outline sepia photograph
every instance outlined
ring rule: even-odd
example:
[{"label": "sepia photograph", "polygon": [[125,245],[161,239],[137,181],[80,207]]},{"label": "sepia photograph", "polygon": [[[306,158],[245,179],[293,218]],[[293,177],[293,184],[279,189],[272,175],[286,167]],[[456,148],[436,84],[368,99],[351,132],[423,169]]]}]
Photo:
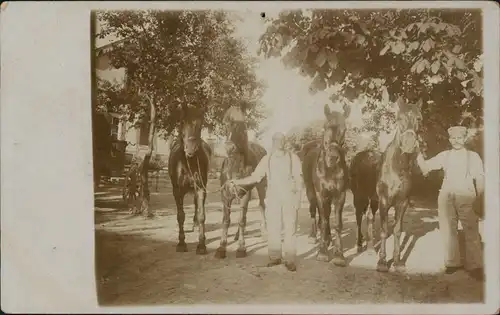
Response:
[{"label": "sepia photograph", "polygon": [[309,8],[262,11],[243,8],[239,10],[92,10],[90,21],[91,92],[95,242],[95,275],[99,306],[135,306],[217,304],[409,304],[485,303],[484,235],[485,203],[483,61],[483,11],[479,9],[424,8],[350,9]]}]

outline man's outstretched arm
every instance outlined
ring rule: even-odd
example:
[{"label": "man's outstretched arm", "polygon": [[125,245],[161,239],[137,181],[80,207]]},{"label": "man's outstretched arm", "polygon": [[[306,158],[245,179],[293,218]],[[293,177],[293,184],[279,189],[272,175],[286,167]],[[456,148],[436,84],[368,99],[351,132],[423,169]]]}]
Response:
[{"label": "man's outstretched arm", "polygon": [[267,171],[267,167],[266,163],[267,159],[267,155],[260,160],[260,161],[255,169],[252,174],[246,177],[239,179],[235,179],[231,181],[236,185],[250,185],[259,183],[266,175]]}]

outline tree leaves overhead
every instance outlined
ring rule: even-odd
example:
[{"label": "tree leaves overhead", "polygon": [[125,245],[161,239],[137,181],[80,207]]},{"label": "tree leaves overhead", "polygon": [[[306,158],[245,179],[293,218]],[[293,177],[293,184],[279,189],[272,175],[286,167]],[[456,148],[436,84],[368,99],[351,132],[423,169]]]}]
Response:
[{"label": "tree leaves overhead", "polygon": [[144,115],[147,104],[146,98],[156,105],[157,127],[162,132],[171,133],[178,125],[180,116],[185,107],[194,107],[202,109],[205,119],[205,127],[218,132],[224,112],[232,105],[240,105],[246,112],[250,127],[255,125],[260,116],[260,106],[259,100],[262,93],[262,83],[258,82],[254,70],[255,60],[248,56],[242,43],[233,37],[234,29],[229,14],[221,11],[103,11],[96,14],[103,26],[102,31],[96,36],[103,38],[111,34],[124,39],[113,47],[109,54],[113,66],[117,68],[124,67],[127,71],[126,88],[118,93],[117,89],[107,85],[100,85],[101,91],[100,95],[107,94],[112,96],[101,96],[101,100],[105,100],[109,103],[120,101],[124,102],[131,117]]},{"label": "tree leaves overhead", "polygon": [[[361,99],[386,102],[395,100],[399,95],[412,102],[422,99],[425,105],[423,109],[424,127],[430,134],[441,133],[450,125],[460,123],[462,111],[471,111],[478,122],[482,121],[481,113],[482,105],[482,19],[480,10],[430,10],[424,9],[386,10],[314,10],[306,11],[284,11],[275,19],[271,21],[266,31],[260,38],[260,53],[266,57],[281,56],[282,52],[287,51],[281,58],[286,66],[299,69],[301,74],[312,78],[311,89],[312,93],[334,86],[340,87],[338,93],[348,99]],[[384,80],[383,87],[375,87],[375,80]],[[367,111],[376,111],[376,107],[366,104]]]}]

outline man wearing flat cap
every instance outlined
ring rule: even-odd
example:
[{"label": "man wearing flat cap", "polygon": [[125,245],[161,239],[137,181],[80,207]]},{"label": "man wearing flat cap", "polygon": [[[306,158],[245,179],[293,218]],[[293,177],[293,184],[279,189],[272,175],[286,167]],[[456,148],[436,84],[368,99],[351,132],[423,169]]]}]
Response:
[{"label": "man wearing flat cap", "polygon": [[298,156],[285,148],[286,143],[284,133],[278,132],[273,135],[273,145],[270,153],[263,157],[252,174],[250,176],[240,179],[235,179],[227,182],[228,185],[249,185],[258,183],[267,175],[266,223],[268,230],[268,248],[269,260],[268,267],[281,264],[282,260],[282,248],[281,243],[282,221],[284,226],[284,232],[285,266],[290,271],[296,271],[296,243],[297,217],[302,195],[302,177],[301,162]]},{"label": "man wearing flat cap", "polygon": [[[452,149],[441,152],[429,160],[425,160],[420,153],[417,158],[417,163],[425,176],[431,171],[443,169],[444,177],[438,199],[438,207],[439,227],[443,238],[445,253],[445,265],[447,274],[453,273],[464,267],[475,279],[482,280],[484,276],[483,269],[483,258],[481,241],[479,231],[478,217],[474,209],[475,204],[483,199],[484,189],[484,176],[483,163],[479,155],[475,152],[467,150],[464,146],[467,136],[467,128],[462,126],[453,126],[448,129],[449,139]],[[458,220],[461,223],[465,238],[465,267],[461,262],[458,237]]]}]

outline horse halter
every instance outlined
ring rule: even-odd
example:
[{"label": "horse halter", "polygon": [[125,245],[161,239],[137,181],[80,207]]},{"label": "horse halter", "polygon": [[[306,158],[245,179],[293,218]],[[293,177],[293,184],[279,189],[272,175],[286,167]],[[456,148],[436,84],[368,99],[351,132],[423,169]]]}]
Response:
[{"label": "horse halter", "polygon": [[400,136],[398,140],[400,149],[404,152],[406,153],[410,153],[412,152],[407,152],[404,148],[403,140],[405,136],[406,135],[410,135],[410,134],[414,137],[415,141],[415,143],[411,149],[414,150],[417,146],[418,148],[418,136],[414,129],[408,129],[402,132],[400,128],[398,128],[398,132],[400,135]]},{"label": "horse halter", "polygon": [[[199,149],[201,144],[197,142],[201,140],[201,137],[194,136],[190,136],[185,140],[190,141],[196,141],[196,143],[194,146],[193,154],[197,152]],[[184,152],[187,156],[186,148],[187,144],[185,141],[184,137],[181,137],[182,144],[184,151]]]},{"label": "horse halter", "polygon": [[329,149],[334,148],[340,151],[342,149],[342,145],[337,141],[334,141],[329,143],[325,146],[324,142],[322,142],[321,146],[323,149],[328,151]]}]

